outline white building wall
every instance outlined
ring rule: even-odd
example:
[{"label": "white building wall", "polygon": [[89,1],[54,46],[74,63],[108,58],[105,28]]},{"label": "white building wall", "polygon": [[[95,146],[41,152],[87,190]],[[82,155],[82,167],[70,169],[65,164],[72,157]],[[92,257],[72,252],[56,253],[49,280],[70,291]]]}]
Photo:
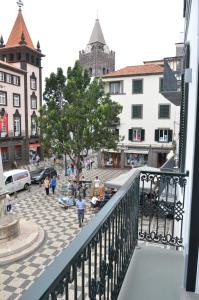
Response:
[{"label": "white building wall", "polygon": [[[109,82],[119,81],[123,81],[123,94],[111,95],[111,100],[116,101],[123,106],[123,110],[120,116],[120,125],[119,127],[120,135],[125,137],[123,143],[125,144],[138,146],[139,145],[144,146],[148,146],[150,145],[159,147],[172,146],[172,143],[159,143],[155,141],[155,129],[162,128],[168,128],[173,130],[173,134],[178,138],[179,122],[179,113],[180,109],[171,103],[164,97],[163,97],[159,91],[159,79],[163,77],[163,75],[147,75],[143,76],[121,77],[114,78],[102,79],[106,82],[105,87],[105,91],[109,93]],[[128,130],[133,127],[142,127],[145,131],[145,140],[141,142],[132,142],[128,140]],[[170,119],[159,119],[158,114],[159,104],[170,104]],[[131,119],[132,105],[134,104],[143,104],[143,119]],[[132,79],[140,79],[143,78],[143,94],[132,94]]]},{"label": "white building wall", "polygon": [[[190,43],[190,67],[192,71],[192,79],[189,85],[189,94],[188,113],[187,132],[186,153],[185,170],[189,170],[189,183],[186,190],[185,214],[184,231],[184,246],[185,244],[184,252],[186,257],[188,253],[189,231],[190,215],[191,205],[192,189],[194,161],[194,151],[195,143],[194,145],[195,137],[196,120],[197,104],[197,95],[198,77],[199,55],[199,4],[198,0],[192,0],[191,14],[190,17],[188,31],[186,41],[188,43]],[[199,292],[199,260],[198,262],[198,272],[197,281],[198,283],[196,287],[198,294]]]},{"label": "white building wall", "polygon": [[[0,109],[4,108],[5,110],[8,114],[8,131],[14,131],[13,120],[13,115],[16,111],[16,109],[18,110],[20,115],[21,115],[21,130],[25,132],[25,113],[24,94],[24,75],[20,73],[12,71],[6,68],[0,67],[0,71],[13,75],[20,77],[20,86],[15,85],[4,82],[0,82],[0,90],[3,91],[7,92],[7,106],[1,106],[0,104]],[[13,104],[13,94],[20,94],[20,107],[14,107]]]}]

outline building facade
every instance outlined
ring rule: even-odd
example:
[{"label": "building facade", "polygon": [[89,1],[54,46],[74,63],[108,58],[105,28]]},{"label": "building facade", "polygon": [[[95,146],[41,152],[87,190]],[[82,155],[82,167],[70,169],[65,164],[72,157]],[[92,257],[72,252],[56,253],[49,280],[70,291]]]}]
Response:
[{"label": "building facade", "polygon": [[42,101],[42,75],[41,60],[44,55],[41,52],[39,42],[37,43],[37,47],[34,46],[23,18],[21,7],[20,6],[17,17],[6,44],[5,45],[3,39],[1,36],[0,45],[0,131],[0,145],[2,153],[2,157],[4,168],[9,169],[15,160],[19,165],[28,163],[30,159],[38,153],[40,155],[39,133],[36,121]]},{"label": "building facade", "polygon": [[146,64],[137,66],[130,66],[108,74],[103,77],[105,85],[105,92],[109,92],[113,101],[116,101],[123,106],[123,110],[120,116],[120,123],[115,125],[123,141],[118,145],[118,151],[102,150],[100,160],[102,166],[125,167],[140,166],[146,164],[155,167],[160,167],[166,160],[167,154],[174,149],[176,142],[178,141],[180,108],[169,102],[161,93],[163,86],[163,66],[161,60],[160,64],[147,62]]},{"label": "building facade", "polygon": [[79,59],[80,63],[83,68],[88,70],[91,76],[100,77],[106,74],[115,70],[115,52],[111,50],[111,52],[106,44],[102,31],[99,21],[99,19],[96,19],[94,27],[88,44],[85,51],[83,50],[79,52]]}]

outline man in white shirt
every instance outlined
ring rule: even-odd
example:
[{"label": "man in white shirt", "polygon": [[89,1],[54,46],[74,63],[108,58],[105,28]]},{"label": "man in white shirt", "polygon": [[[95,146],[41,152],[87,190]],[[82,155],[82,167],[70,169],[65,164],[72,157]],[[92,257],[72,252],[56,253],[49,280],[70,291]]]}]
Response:
[{"label": "man in white shirt", "polygon": [[84,219],[84,214],[86,206],[85,205],[85,201],[83,200],[82,199],[80,195],[78,197],[77,203],[76,201],[77,212],[79,224],[79,226],[80,228],[82,224]]}]

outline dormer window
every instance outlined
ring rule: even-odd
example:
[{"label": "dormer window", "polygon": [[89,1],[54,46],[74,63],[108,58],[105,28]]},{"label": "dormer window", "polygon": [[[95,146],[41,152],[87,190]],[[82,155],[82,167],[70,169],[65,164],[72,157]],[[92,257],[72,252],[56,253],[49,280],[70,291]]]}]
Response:
[{"label": "dormer window", "polygon": [[30,87],[32,90],[36,90],[37,88],[37,80],[35,75],[34,72],[33,72],[30,78]]}]

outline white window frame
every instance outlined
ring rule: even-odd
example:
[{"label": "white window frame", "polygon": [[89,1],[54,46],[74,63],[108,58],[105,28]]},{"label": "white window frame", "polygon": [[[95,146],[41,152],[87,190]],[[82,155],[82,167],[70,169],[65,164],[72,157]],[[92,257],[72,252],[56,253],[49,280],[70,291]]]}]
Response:
[{"label": "white window frame", "polygon": [[37,134],[37,128],[36,119],[33,117],[32,116],[31,123],[31,135],[34,136]]},{"label": "white window frame", "polygon": [[0,81],[3,82],[4,82],[5,78],[5,73],[1,71],[0,72]]},{"label": "white window frame", "polygon": [[14,136],[19,136],[21,132],[21,118],[17,116],[15,116],[14,119]]},{"label": "white window frame", "polygon": [[12,82],[12,75],[7,73],[6,76],[6,82],[11,84]]},{"label": "white window frame", "polygon": [[30,79],[30,87],[32,90],[36,90],[37,88],[37,82],[36,78],[32,77]]},{"label": "white window frame", "polygon": [[159,129],[159,142],[168,142],[168,137],[169,139],[168,135],[168,131],[170,130],[166,129]]},{"label": "white window frame", "polygon": [[116,94],[121,94],[122,88],[122,82],[120,81],[115,81],[113,82],[109,82],[109,93],[113,95]]},{"label": "white window frame", "polygon": [[16,107],[20,107],[20,95],[18,94],[13,94],[13,106]]},{"label": "white window frame", "polygon": [[19,77],[15,75],[13,75],[13,84],[18,86],[19,84]]},{"label": "white window frame", "polygon": [[7,93],[3,91],[0,91],[0,105],[5,105],[3,106],[7,105]]},{"label": "white window frame", "polygon": [[[31,96],[31,109],[37,109],[37,98],[35,96]],[[34,105],[33,106],[33,104],[34,104]]]},{"label": "white window frame", "polygon": [[132,128],[132,141],[135,142],[141,142],[141,128]]}]

